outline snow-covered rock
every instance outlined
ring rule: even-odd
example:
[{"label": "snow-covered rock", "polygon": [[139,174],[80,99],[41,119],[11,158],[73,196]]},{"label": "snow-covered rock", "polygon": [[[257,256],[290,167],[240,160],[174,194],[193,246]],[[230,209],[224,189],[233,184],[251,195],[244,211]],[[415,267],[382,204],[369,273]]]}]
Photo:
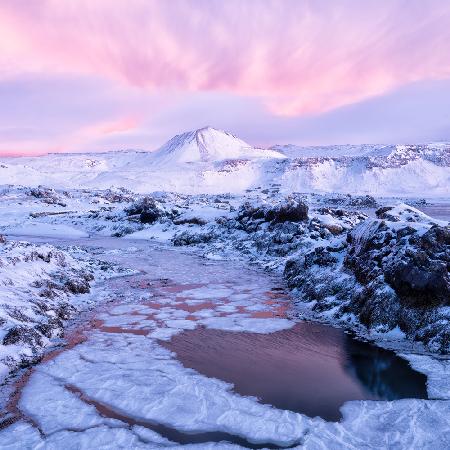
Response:
[{"label": "snow-covered rock", "polygon": [[77,303],[73,301],[75,295],[89,293],[94,276],[104,277],[115,272],[111,266],[91,260],[85,255],[76,258],[67,252],[50,245],[37,245],[25,242],[12,241],[8,242],[3,237],[0,241],[0,382],[12,370],[31,363],[39,359],[44,348],[50,343],[50,339],[63,336],[64,323],[77,310]]}]

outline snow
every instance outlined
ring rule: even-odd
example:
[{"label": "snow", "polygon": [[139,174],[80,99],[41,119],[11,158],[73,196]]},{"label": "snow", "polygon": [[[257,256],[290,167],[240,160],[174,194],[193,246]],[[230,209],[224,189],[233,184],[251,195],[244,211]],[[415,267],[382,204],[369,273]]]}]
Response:
[{"label": "snow", "polygon": [[220,330],[241,332],[264,333],[271,333],[291,328],[295,322],[285,319],[269,319],[248,318],[239,313],[236,317],[220,317],[208,318],[200,320],[200,323],[208,328],[220,329]]},{"label": "snow", "polygon": [[58,386],[54,387],[53,383],[48,383],[47,400],[44,404],[38,403],[41,390],[36,391],[32,386],[22,394],[21,408],[33,408],[33,418],[41,427],[45,426],[52,411],[58,410],[58,419],[62,424],[72,419],[75,414],[84,422],[99,420],[90,416],[91,410],[80,408],[70,399],[69,407],[59,407],[64,399],[58,394],[62,386],[69,384],[83,391],[86,396],[136,420],[160,423],[185,432],[220,431],[242,436],[255,442],[272,442],[291,445],[303,435],[305,426],[309,420],[298,414],[278,410],[230,392],[230,386],[221,381],[205,377],[187,369],[172,359],[170,353],[148,338],[129,334],[115,335],[97,333],[90,337],[89,344],[82,344],[58,356],[53,362],[40,366],[33,378],[43,373],[53,378]]},{"label": "snow", "polygon": [[[85,429],[101,425],[108,425],[115,426],[117,421],[110,419],[106,419],[99,415],[94,407],[84,402],[75,394],[71,392],[58,382],[54,378],[43,373],[37,373],[32,377],[23,390],[19,406],[24,413],[34,421],[38,421],[40,429],[47,435],[70,428],[71,430]],[[41,414],[42,405],[51,405],[46,410],[46,415]],[[28,402],[27,399],[30,395],[34,398],[34,402]],[[73,415],[71,411],[79,411],[79,414]]]},{"label": "snow", "polygon": [[85,232],[69,226],[61,224],[51,224],[39,222],[35,222],[20,226],[11,226],[3,228],[3,234],[11,236],[37,236],[72,239],[89,237],[89,234]]},{"label": "snow", "polygon": [[255,149],[245,142],[233,135],[229,133],[209,127],[194,131],[188,132],[175,136],[154,153],[155,159],[155,164],[159,166],[166,165],[173,166],[174,164],[185,163],[218,161],[229,159],[255,158],[260,157],[285,158],[282,154],[272,150]]},{"label": "snow", "polygon": [[[8,242],[0,245],[0,383],[14,369],[21,364],[35,360],[51,342],[52,338],[62,335],[63,321],[69,317],[75,309],[81,307],[88,300],[85,295],[79,295],[79,299],[67,287],[69,283],[89,287],[87,280],[95,275],[100,280],[116,274],[115,269],[102,263],[104,270],[99,270],[98,262],[92,260],[79,249],[73,249],[73,254],[56,248],[51,245],[36,245],[25,242]],[[11,330],[22,330],[26,335],[7,344],[3,340]],[[39,331],[39,327],[47,327],[47,331]]]},{"label": "snow", "polygon": [[342,407],[343,421],[335,424],[320,424],[312,429],[305,437],[302,448],[318,450],[360,448],[371,448],[384,449],[388,448],[411,449],[439,449],[448,448],[450,444],[450,430],[448,420],[450,412],[450,403],[446,401],[400,400],[393,402],[348,402]]},{"label": "snow", "polygon": [[394,145],[309,147],[298,149],[294,146],[277,146],[271,149],[259,149],[226,132],[207,127],[175,136],[159,149],[152,152],[123,151],[98,154],[71,154],[65,155],[51,154],[41,157],[6,158],[0,161],[0,179],[2,183],[9,184],[35,186],[43,184],[63,189],[72,188],[98,188],[123,187],[136,192],[146,193],[159,190],[187,193],[243,193],[246,189],[269,188],[278,183],[282,192],[338,192],[366,194],[383,196],[424,197],[431,198],[448,197],[450,193],[450,176],[449,165],[450,145],[427,144],[415,146]]},{"label": "snow", "polygon": [[69,450],[89,450],[93,448],[104,449],[110,449],[113,441],[115,449],[142,449],[149,450],[165,448],[180,448],[196,450],[237,450],[243,447],[224,442],[187,445],[181,446],[171,443],[150,430],[135,425],[129,429],[122,427],[111,428],[106,426],[100,426],[89,429],[83,432],[63,431],[55,433],[44,440],[33,426],[26,422],[21,421],[4,430],[0,437],[0,448],[9,450],[16,449],[19,440],[23,448],[31,449],[42,448],[48,450],[59,450],[63,448]]},{"label": "snow", "polygon": [[412,226],[421,226],[417,223],[421,222],[427,225],[438,224],[436,225],[444,226],[448,225],[448,221],[432,218],[418,209],[403,202],[397,202],[388,212],[389,215],[395,217],[400,222],[408,222]]},{"label": "snow", "polygon": [[409,361],[413,368],[427,375],[427,389],[430,398],[437,398],[450,400],[450,385],[449,381],[450,377],[450,360],[445,358],[437,358],[429,355],[405,353],[401,355]]}]

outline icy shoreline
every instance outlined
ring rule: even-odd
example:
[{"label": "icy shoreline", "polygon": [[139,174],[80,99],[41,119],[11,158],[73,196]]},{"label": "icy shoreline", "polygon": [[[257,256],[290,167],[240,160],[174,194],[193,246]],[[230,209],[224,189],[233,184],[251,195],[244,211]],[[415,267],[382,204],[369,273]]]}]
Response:
[{"label": "icy shoreline", "polygon": [[[177,252],[195,253],[214,263],[221,259],[234,259],[283,275],[288,261],[292,261],[293,276],[288,276],[298,300],[295,320],[305,318],[346,328],[382,347],[393,349],[428,377],[427,389],[430,400],[397,400],[392,402],[352,401],[342,406],[343,419],[337,423],[293,415],[295,433],[272,429],[269,434],[258,435],[256,424],[267,416],[250,415],[246,424],[216,421],[208,417],[187,416],[176,423],[169,413],[179,402],[179,393],[170,398],[167,411],[158,409],[157,403],[145,414],[130,402],[129,396],[108,390],[117,380],[116,366],[128,376],[139,368],[145,380],[150,376],[182,381],[191,389],[204,389],[206,381],[200,376],[194,379],[153,343],[193,326],[191,321],[168,305],[163,305],[157,319],[164,322],[164,327],[155,329],[155,318],[144,318],[145,310],[140,306],[118,308],[115,314],[103,316],[105,327],[91,343],[64,353],[57,365],[47,364],[41,367],[21,406],[51,431],[45,440],[30,424],[20,421],[0,433],[0,443],[17,447],[17,436],[30,447],[44,445],[57,446],[75,437],[69,429],[74,409],[79,407],[79,417],[85,419],[76,435],[76,444],[88,449],[92,439],[103,444],[113,437],[117,442],[137,448],[180,447],[145,429],[111,422],[80,401],[78,396],[67,393],[63,379],[78,383],[88,399],[105,403],[140,420],[156,418],[166,424],[192,431],[224,430],[255,442],[274,442],[280,445],[289,445],[301,440],[303,448],[339,448],[367,445],[436,448],[446,446],[446,421],[450,412],[450,363],[447,357],[430,353],[421,343],[408,340],[404,331],[394,324],[367,327],[345,303],[352,298],[321,295],[336,282],[346,292],[354,293],[359,282],[347,260],[351,248],[363,259],[352,261],[365,274],[365,261],[377,260],[380,248],[366,246],[365,241],[380,242],[390,250],[375,274],[418,251],[425,242],[438,255],[441,237],[429,234],[447,226],[444,222],[430,218],[413,207],[370,197],[305,195],[295,195],[287,199],[276,191],[259,190],[242,196],[224,195],[186,195],[163,193],[142,196],[123,190],[61,192],[43,188],[32,196],[26,189],[12,188],[3,200],[2,232],[9,235],[28,234],[36,241],[41,233],[58,247],[63,235],[65,243],[62,252],[74,255],[82,254],[71,243],[89,247],[89,260],[105,253],[95,251],[97,236],[114,236],[115,245],[105,252],[124,259],[133,257],[138,265],[141,254],[135,238],[144,246],[147,239],[159,242]],[[288,320],[251,319],[220,303],[220,314],[227,312],[231,317],[216,317],[206,308],[197,319],[202,326],[239,332],[251,330],[269,332],[291,326]],[[43,395],[50,388],[57,399],[65,398],[58,417],[59,429],[44,416],[56,410],[51,397]],[[224,403],[237,400],[223,382],[215,385]],[[191,291],[193,304],[204,302],[203,296],[219,295],[221,291],[216,285],[215,292]],[[143,354],[138,364],[134,358],[144,346],[155,360],[150,368]],[[308,292],[295,278],[303,272],[314,282]],[[137,328],[125,336],[107,335],[114,327]],[[195,444],[194,448],[240,448],[232,444]],[[96,373],[104,373],[103,386],[99,380],[98,389],[91,389],[90,383]],[[133,349],[132,358],[108,348],[112,341],[124,351]],[[108,360],[100,366],[88,356],[97,353]],[[46,413],[35,410],[39,399],[48,401]],[[76,362],[82,375],[78,378],[68,374]],[[142,328],[132,324],[136,316],[142,316]],[[445,307],[436,305],[438,314],[446,314]],[[128,394],[141,390],[130,384]],[[212,401],[205,392],[201,402]],[[392,263],[388,256],[392,253],[398,256]],[[152,260],[151,272],[159,270]],[[69,404],[70,417],[63,412]],[[160,394],[151,391],[149,399]],[[136,379],[138,387],[145,383]],[[409,295],[411,301],[421,300]]]},{"label": "icy shoreline", "polygon": [[51,343],[63,336],[66,323],[79,311],[92,306],[89,292],[99,281],[128,272],[105,262],[93,259],[80,248],[63,249],[47,244],[34,244],[23,240],[19,241],[15,240],[11,241],[3,239],[4,243],[0,243],[0,277],[1,281],[0,294],[0,383],[16,370],[37,363]]},{"label": "icy shoreline", "polygon": [[[110,307],[98,318],[101,322],[100,328],[89,333],[88,340],[37,366],[22,393],[19,405],[26,417],[31,417],[34,425],[21,420],[0,432],[0,445],[12,448],[57,448],[68,444],[88,449],[113,442],[116,447],[139,448],[243,448],[239,445],[222,442],[179,444],[169,441],[144,425],[157,422],[185,433],[205,433],[218,431],[242,438],[261,447],[267,442],[280,447],[299,444],[298,448],[315,449],[370,445],[434,448],[447,445],[445,430],[450,406],[449,402],[435,399],[440,393],[435,383],[434,400],[354,401],[344,404],[342,421],[334,423],[278,409],[259,403],[254,398],[241,396],[232,391],[232,386],[220,380],[206,377],[181,365],[158,341],[198,326],[261,333],[266,333],[292,326],[289,320],[270,318],[254,319],[248,316],[271,307],[261,304],[261,293],[271,285],[270,278],[260,271],[247,271],[245,265],[195,259],[195,270],[185,271],[186,266],[193,268],[192,256],[178,249],[165,248],[160,257],[166,262],[163,266],[158,259],[158,252],[148,255],[141,249],[146,243],[109,238],[114,246],[102,252],[121,262],[133,257],[134,269],[144,267],[150,280],[156,281],[151,290],[143,272],[123,286],[124,278],[106,282],[111,286],[101,294],[116,299],[118,305]],[[188,311],[175,307],[178,301],[190,306]],[[444,375],[443,367],[435,366],[432,373]],[[93,249],[97,248],[96,239],[86,239]],[[222,271],[232,270],[223,280]],[[187,319],[193,313],[195,321]],[[172,277],[177,286],[171,284]]]}]

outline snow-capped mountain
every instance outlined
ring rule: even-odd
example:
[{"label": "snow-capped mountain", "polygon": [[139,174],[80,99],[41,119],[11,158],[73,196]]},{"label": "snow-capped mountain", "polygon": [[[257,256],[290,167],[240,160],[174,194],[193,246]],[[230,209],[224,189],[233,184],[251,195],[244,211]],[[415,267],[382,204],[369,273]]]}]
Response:
[{"label": "snow-capped mountain", "polygon": [[35,186],[40,184],[63,188],[95,188],[124,187],[137,192],[148,192],[162,190],[189,193],[218,193],[225,192],[238,193],[248,189],[275,187],[283,192],[335,192],[383,196],[426,197],[450,197],[450,143],[411,145],[343,145],[316,147],[300,147],[292,145],[275,146],[269,149],[259,149],[226,132],[207,127],[177,135],[157,150],[152,152],[126,151],[90,154],[51,154],[41,157],[6,158],[0,164],[0,184],[17,184]]},{"label": "snow-capped mountain", "polygon": [[278,158],[285,158],[285,156],[277,151],[264,149],[256,149],[244,141],[229,133],[209,127],[205,127],[197,130],[183,133],[175,136],[154,153],[154,163],[174,164],[190,162],[210,162],[233,159]]}]

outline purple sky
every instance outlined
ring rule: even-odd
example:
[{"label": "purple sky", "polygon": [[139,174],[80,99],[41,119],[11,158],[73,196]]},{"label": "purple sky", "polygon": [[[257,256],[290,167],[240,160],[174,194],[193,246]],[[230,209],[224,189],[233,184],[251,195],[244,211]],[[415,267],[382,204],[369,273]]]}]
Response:
[{"label": "purple sky", "polygon": [[174,134],[208,125],[228,130],[255,145],[265,146],[280,143],[310,144],[419,142],[450,139],[450,0],[440,0],[63,0],[2,0],[0,7],[0,154],[35,154],[58,151],[98,151],[127,148],[155,149]]}]

